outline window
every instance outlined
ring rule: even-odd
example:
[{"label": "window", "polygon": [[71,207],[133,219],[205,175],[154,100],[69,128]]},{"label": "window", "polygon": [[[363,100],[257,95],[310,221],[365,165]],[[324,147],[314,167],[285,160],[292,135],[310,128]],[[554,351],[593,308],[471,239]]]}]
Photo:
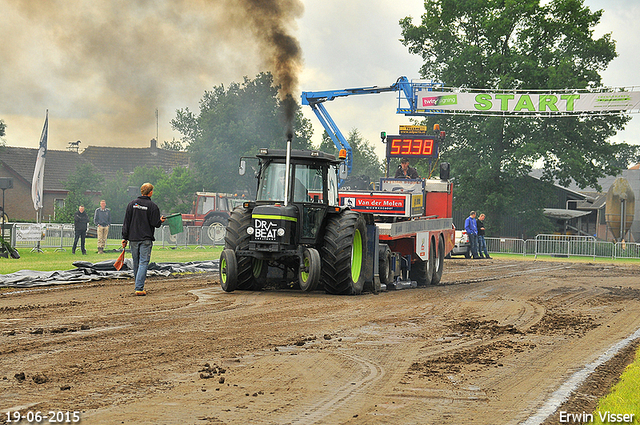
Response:
[{"label": "window", "polygon": [[54,198],[54,220],[55,218],[56,212],[63,209],[65,205],[65,199],[56,198],[55,200]]}]

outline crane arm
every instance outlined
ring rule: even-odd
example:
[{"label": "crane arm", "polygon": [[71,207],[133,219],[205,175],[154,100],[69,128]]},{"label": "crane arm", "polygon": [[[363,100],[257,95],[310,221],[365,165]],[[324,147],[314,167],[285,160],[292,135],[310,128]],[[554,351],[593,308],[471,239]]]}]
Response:
[{"label": "crane arm", "polygon": [[353,155],[352,149],[344,136],[324,106],[324,102],[333,100],[339,97],[344,97],[353,95],[376,94],[387,92],[399,92],[399,101],[404,100],[409,104],[408,108],[401,108],[398,105],[398,113],[403,113],[409,115],[406,111],[415,111],[416,107],[416,97],[413,92],[415,86],[404,76],[400,76],[394,84],[384,87],[373,86],[367,87],[311,92],[302,92],[302,105],[309,105],[329,135],[338,150],[345,149],[347,153],[346,163],[350,174],[352,169]]}]

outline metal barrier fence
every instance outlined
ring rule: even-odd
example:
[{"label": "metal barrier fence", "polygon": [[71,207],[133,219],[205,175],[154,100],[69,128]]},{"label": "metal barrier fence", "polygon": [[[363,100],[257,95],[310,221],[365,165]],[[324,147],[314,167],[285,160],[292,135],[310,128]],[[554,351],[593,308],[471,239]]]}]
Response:
[{"label": "metal barrier fence", "polygon": [[535,241],[535,256],[542,255],[548,255],[562,257],[568,257],[572,255],[577,256],[593,256],[595,259],[595,237],[589,236],[556,235],[550,234],[541,234],[536,236]]},{"label": "metal barrier fence", "polygon": [[547,255],[559,257],[566,257],[577,256],[599,258],[610,258],[614,259],[623,258],[640,259],[640,243],[635,243],[598,241],[593,237],[583,237],[563,235],[539,235],[534,239],[527,240],[512,238],[485,238],[489,253],[501,253],[525,255]]},{"label": "metal barrier fence", "polygon": [[[11,245],[18,249],[32,249],[38,247],[64,251],[71,248],[75,237],[74,224],[64,224],[52,223],[42,224],[44,236],[39,242],[31,240],[22,240],[18,235],[18,226],[33,226],[23,223],[5,223],[5,237],[11,240]],[[174,235],[170,234],[169,225],[165,225],[155,230],[155,246],[162,248],[192,248],[196,249],[219,246],[224,244],[224,234],[210,232],[208,227],[196,226],[183,226],[183,232]],[[121,247],[122,236],[122,224],[112,224],[109,228],[105,249],[116,249]]]},{"label": "metal barrier fence", "polygon": [[[561,257],[579,256],[609,258],[615,259],[620,258],[640,259],[640,243],[610,242],[597,241],[594,237],[582,236],[554,235],[542,234],[533,239],[501,238],[485,237],[489,253],[497,253],[527,255],[547,255]],[[170,234],[169,226],[164,225],[155,231],[155,247],[171,249],[201,249],[224,245],[224,234],[220,232],[211,232],[208,227],[194,226],[185,226],[182,232],[174,235]],[[40,241],[39,247],[64,251],[72,247],[74,238],[74,229],[72,224],[66,224],[49,223],[43,225],[44,238]],[[29,226],[24,223],[5,223],[5,238],[10,239],[13,246],[19,249],[32,249],[38,246],[37,242],[17,240],[17,226]],[[121,245],[122,224],[112,224],[109,229],[105,249],[118,249]]]}]

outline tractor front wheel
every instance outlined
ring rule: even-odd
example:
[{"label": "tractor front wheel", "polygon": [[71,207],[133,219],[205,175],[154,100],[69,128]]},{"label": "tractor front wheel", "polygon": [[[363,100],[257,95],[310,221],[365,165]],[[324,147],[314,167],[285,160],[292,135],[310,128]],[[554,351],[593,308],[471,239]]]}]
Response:
[{"label": "tractor front wheel", "polygon": [[304,249],[302,263],[299,269],[299,281],[300,287],[303,291],[308,292],[314,291],[317,287],[321,276],[321,260],[319,252],[313,248]]},{"label": "tractor front wheel", "polygon": [[232,292],[236,289],[238,276],[238,267],[235,252],[230,249],[226,249],[221,252],[219,267],[221,287],[225,292]]}]

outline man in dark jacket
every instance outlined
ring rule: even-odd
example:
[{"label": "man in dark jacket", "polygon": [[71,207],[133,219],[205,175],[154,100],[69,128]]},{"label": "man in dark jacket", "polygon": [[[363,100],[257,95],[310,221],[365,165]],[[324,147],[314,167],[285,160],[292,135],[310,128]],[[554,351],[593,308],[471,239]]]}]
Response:
[{"label": "man in dark jacket", "polygon": [[122,245],[123,249],[127,246],[127,242],[131,241],[131,249],[133,264],[133,271],[135,279],[135,293],[139,296],[143,296],[147,294],[144,288],[148,266],[150,259],[154,238],[155,228],[159,228],[165,220],[165,217],[161,215],[158,207],[151,199],[153,192],[153,184],[146,183],[141,186],[141,196],[129,203],[126,209],[122,230]]},{"label": "man in dark jacket", "polygon": [[478,252],[480,258],[484,258],[491,259],[488,252],[485,237],[485,225],[484,227],[485,214],[481,213],[476,221],[477,228],[478,234]]},{"label": "man in dark jacket", "polygon": [[86,255],[85,241],[86,237],[87,227],[89,220],[88,216],[83,205],[80,205],[78,209],[74,215],[74,226],[75,234],[74,241],[72,249],[72,252],[74,255],[77,247],[78,239],[82,240],[81,241],[81,250],[83,255]]}]

